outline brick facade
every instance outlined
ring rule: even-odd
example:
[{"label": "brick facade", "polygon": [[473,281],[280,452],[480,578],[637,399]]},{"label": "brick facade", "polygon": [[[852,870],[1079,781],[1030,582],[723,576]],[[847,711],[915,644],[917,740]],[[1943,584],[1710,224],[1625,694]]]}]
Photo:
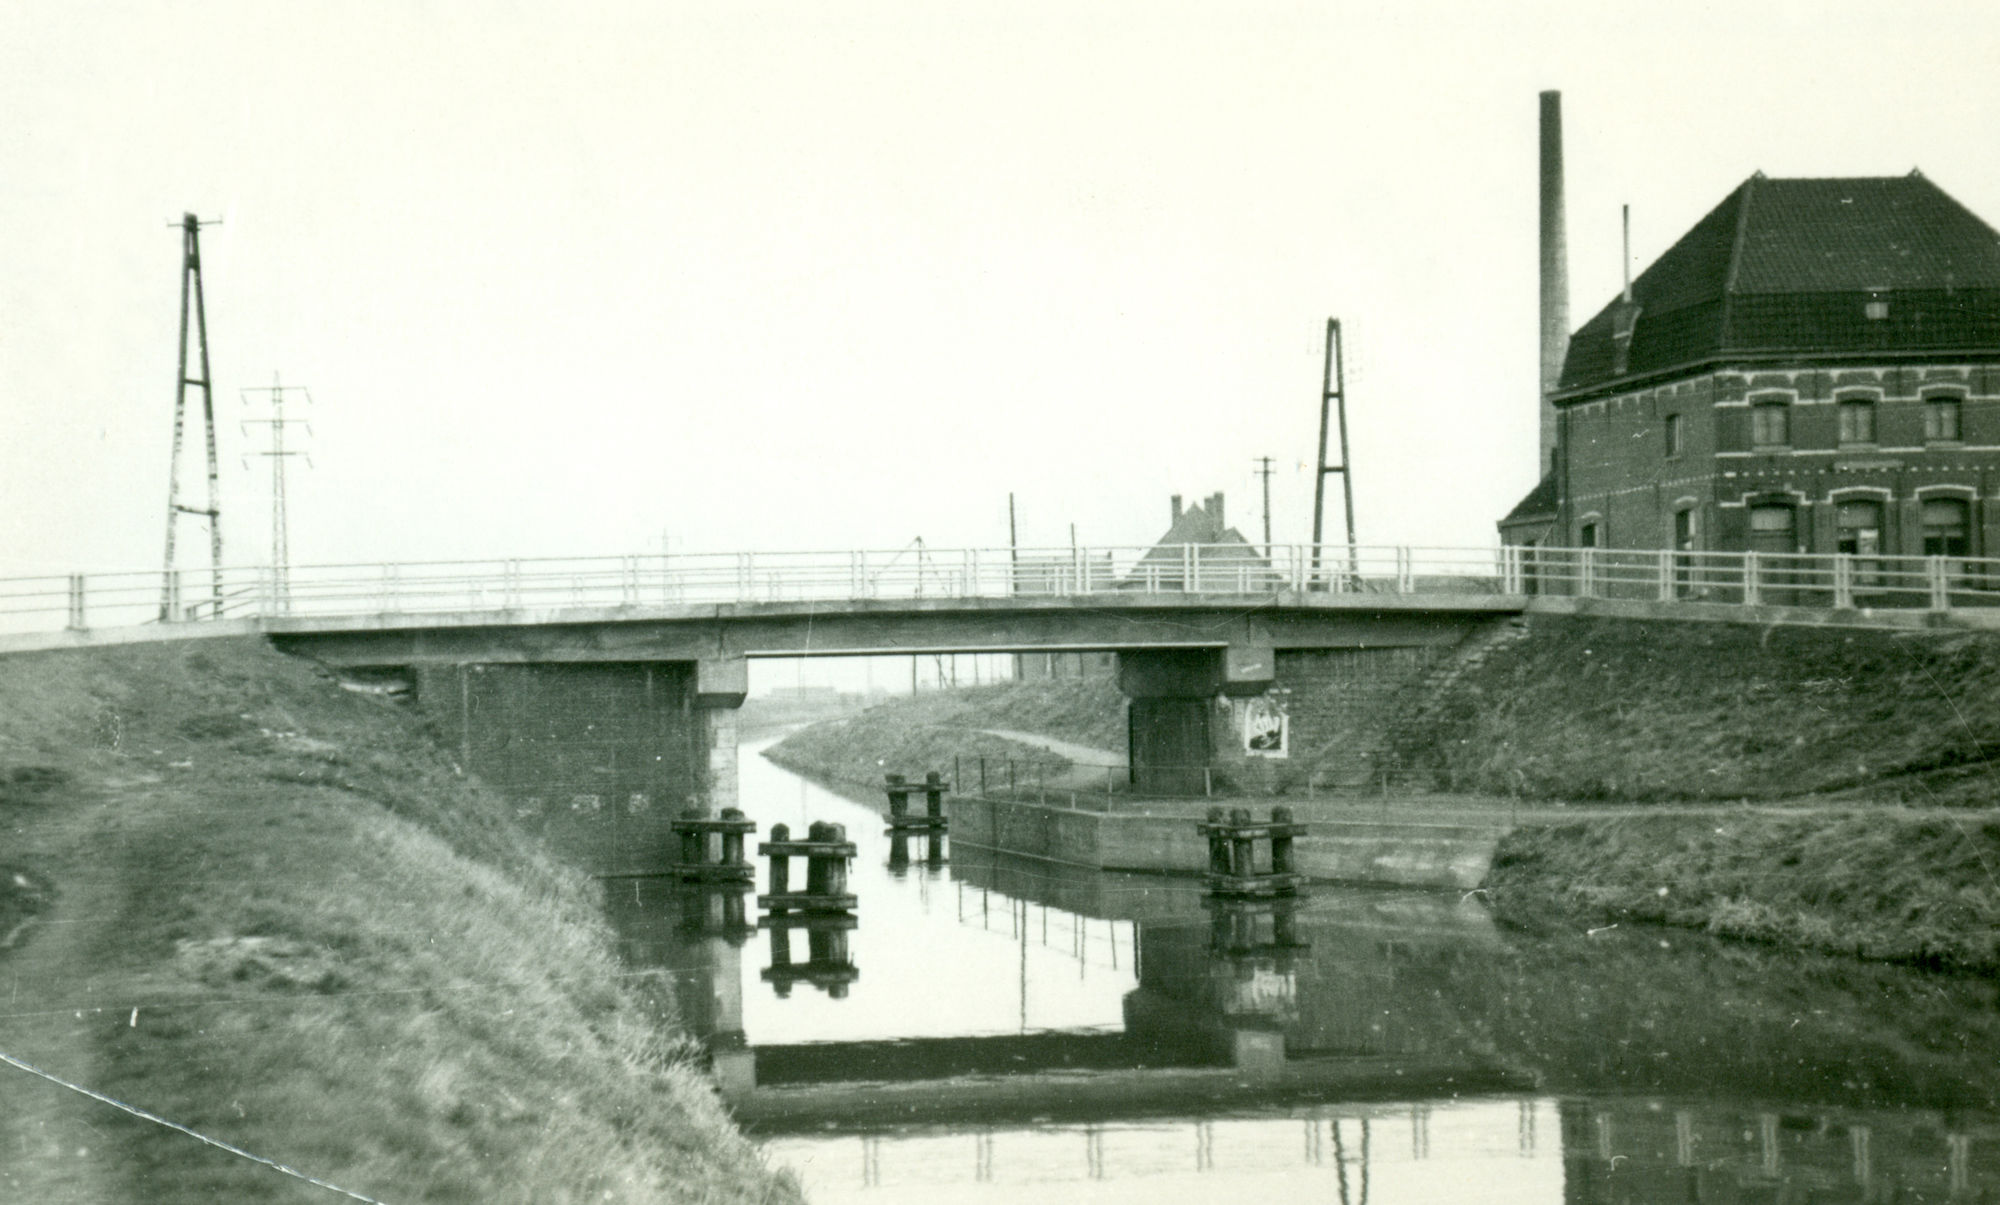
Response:
[{"label": "brick facade", "polygon": [[[1933,363],[1830,368],[1810,366],[1709,371],[1687,378],[1568,404],[1561,413],[1564,491],[1555,541],[1573,546],[1591,542],[1585,527],[1594,525],[1596,546],[1615,548],[1670,548],[1677,544],[1676,512],[1691,511],[1693,549],[1738,551],[1753,547],[1748,513],[1756,506],[1787,506],[1794,511],[1790,552],[1839,552],[1838,504],[1864,500],[1880,504],[1880,552],[1888,556],[1924,553],[1923,501],[1948,498],[1965,501],[1969,523],[1967,556],[2000,554],[2000,393],[2000,369],[1984,363]],[[1781,403],[1785,413],[1785,443],[1760,446],[1754,440],[1752,406]],[[1842,441],[1839,407],[1850,402],[1870,405],[1874,439]],[[1926,411],[1933,400],[1957,403],[1960,438],[1926,437]],[[1668,425],[1677,418],[1679,448],[1671,448]]]}]

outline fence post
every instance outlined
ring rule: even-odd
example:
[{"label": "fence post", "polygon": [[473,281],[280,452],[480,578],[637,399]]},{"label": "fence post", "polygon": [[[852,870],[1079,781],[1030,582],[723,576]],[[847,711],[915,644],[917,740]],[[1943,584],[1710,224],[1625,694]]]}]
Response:
[{"label": "fence post", "polygon": [[1411,548],[1400,545],[1397,549],[1397,593],[1406,595],[1413,592],[1413,554]]},{"label": "fence post", "polygon": [[1853,564],[1851,554],[1835,553],[1833,560],[1833,604],[1836,609],[1849,609],[1854,606],[1853,593]]},{"label": "fence post", "polygon": [[1597,596],[1597,550],[1593,547],[1586,547],[1580,551],[1580,592],[1582,597],[1592,598]]},{"label": "fence post", "polygon": [[1761,584],[1759,580],[1759,554],[1754,550],[1743,553],[1744,604],[1750,606],[1759,605],[1761,598]]},{"label": "fence post", "polygon": [[1945,558],[1941,556],[1931,556],[1926,560],[1926,576],[1929,589],[1929,609],[1935,611],[1945,611],[1950,609]]},{"label": "fence post", "polygon": [[1673,601],[1674,595],[1673,551],[1664,549],[1659,552],[1657,557],[1658,599],[1663,602]]},{"label": "fence post", "polygon": [[68,580],[68,618],[67,625],[70,630],[80,631],[87,628],[85,606],[86,583],[84,574],[70,574]]},{"label": "fence post", "polygon": [[1199,589],[1196,579],[1199,545],[1191,544],[1183,545],[1183,569],[1182,592],[1193,592]]},{"label": "fence post", "polygon": [[399,597],[397,571],[396,566],[391,563],[382,563],[381,568],[380,599],[380,609],[384,612],[392,612]]}]

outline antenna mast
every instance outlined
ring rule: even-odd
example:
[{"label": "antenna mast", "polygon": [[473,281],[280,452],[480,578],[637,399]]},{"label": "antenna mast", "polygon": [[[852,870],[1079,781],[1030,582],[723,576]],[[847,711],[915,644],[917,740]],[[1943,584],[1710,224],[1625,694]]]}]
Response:
[{"label": "antenna mast", "polygon": [[[271,599],[276,611],[283,613],[289,610],[288,510],[285,465],[288,458],[304,457],[310,467],[310,457],[305,452],[286,450],[286,428],[291,425],[304,426],[308,437],[312,434],[309,423],[303,419],[285,417],[284,407],[287,388],[280,384],[278,374],[274,372],[273,386],[240,390],[246,403],[250,394],[266,393],[270,395],[271,413],[269,417],[250,418],[243,421],[244,428],[253,423],[267,424],[271,446],[269,451],[253,454],[270,459],[272,472],[272,582]],[[292,386],[288,391],[303,395],[308,404],[312,401],[309,391],[301,386]]]},{"label": "antenna mast", "polygon": [[[212,605],[219,616],[223,601],[222,556],[219,498],[219,474],[210,364],[199,246],[199,227],[218,223],[201,221],[188,212],[179,224],[182,234],[182,256],[177,384],[173,429],[160,621],[171,621],[182,617],[176,563],[176,536],[181,515],[205,516],[209,522],[212,583]],[[186,506],[181,500],[180,473],[188,392],[190,387],[200,388],[206,448],[208,503],[206,508]],[[195,321],[194,333],[198,344],[198,376],[189,376],[189,314],[191,294]]]},{"label": "antenna mast", "polygon": [[[1339,473],[1342,479],[1350,577],[1358,572],[1344,388],[1343,345],[1339,318],[1328,318],[1327,326],[1314,507],[1312,565],[1312,581],[1317,583],[1323,532],[1325,479],[1328,474]],[[1326,463],[1330,417],[1337,405],[1340,461],[1336,466]]]}]

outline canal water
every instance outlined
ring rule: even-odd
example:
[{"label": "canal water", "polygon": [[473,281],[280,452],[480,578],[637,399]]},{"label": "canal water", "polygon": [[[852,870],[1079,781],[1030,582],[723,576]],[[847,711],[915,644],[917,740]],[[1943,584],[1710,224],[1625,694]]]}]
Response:
[{"label": "canal water", "polygon": [[758,926],[755,901],[646,879],[613,881],[610,908],[631,964],[672,976],[685,1023],[706,1039],[727,1103],[774,1163],[793,1168],[815,1202],[1316,1200],[1401,1205],[1459,1202],[2000,1202],[2000,988],[1989,982],[1720,943],[1690,933],[1632,928],[1525,932],[1496,925],[1478,895],[1316,887],[1294,905],[1212,906],[1194,879],[1084,871],[965,849],[894,848],[875,800],[851,798],[769,764],[758,742],[742,750],[740,802],[766,840],[772,824],[842,823],[858,850],[849,885],[858,902],[853,927],[781,933]]}]

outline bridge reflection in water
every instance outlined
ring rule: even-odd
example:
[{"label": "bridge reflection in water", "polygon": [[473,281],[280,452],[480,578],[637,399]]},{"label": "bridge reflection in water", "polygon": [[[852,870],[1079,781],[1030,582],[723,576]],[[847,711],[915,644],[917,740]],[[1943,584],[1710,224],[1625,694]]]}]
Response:
[{"label": "bridge reflection in water", "polygon": [[1837,960],[1788,957],[1675,933],[1531,934],[1499,930],[1475,898],[1319,887],[1297,905],[1208,906],[1196,882],[947,853],[934,865],[896,858],[868,810],[746,757],[744,807],[761,823],[839,820],[861,848],[852,883],[860,902],[844,999],[807,985],[781,999],[764,973],[775,964],[771,932],[753,932],[724,899],[644,879],[610,885],[610,904],[633,968],[671,973],[685,1024],[709,1036],[719,1081],[740,1121],[801,1175],[814,1201],[1208,1199],[1252,1193],[1345,1202],[1967,1202],[2000,1199],[2000,990],[1993,985]]}]

